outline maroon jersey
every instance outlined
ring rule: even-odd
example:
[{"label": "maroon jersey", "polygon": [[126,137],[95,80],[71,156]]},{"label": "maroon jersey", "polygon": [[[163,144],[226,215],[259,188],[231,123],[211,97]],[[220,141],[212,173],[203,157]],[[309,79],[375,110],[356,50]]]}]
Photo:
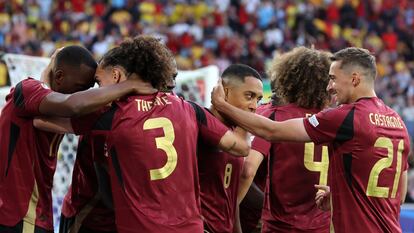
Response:
[{"label": "maroon jersey", "polygon": [[[262,215],[263,223],[263,232],[329,232],[330,216],[329,212],[324,212],[317,208],[314,200],[316,191],[313,185],[318,184],[326,185],[327,181],[329,162],[328,150],[327,146],[316,146],[312,143],[271,143],[263,139],[256,137],[253,141],[251,148],[261,153],[268,158],[268,166],[269,172],[265,195],[265,201]],[[303,117],[318,112],[316,109],[307,109],[301,108],[294,104],[273,107],[273,111],[268,111],[266,116],[277,121],[282,121],[294,118]]]},{"label": "maroon jersey", "polygon": [[40,115],[39,110],[39,105],[43,98],[52,91],[39,81],[30,78],[22,81],[13,88],[6,98],[6,104],[1,114],[0,123],[0,225],[13,226],[22,220],[29,224],[33,224],[48,230],[53,230],[52,201],[51,190],[53,183],[53,176],[56,166],[56,158],[58,147],[63,135],[49,133],[38,130],[33,127],[33,117]]},{"label": "maroon jersey", "polygon": [[95,171],[94,162],[97,163],[106,164],[104,157],[104,149],[105,141],[103,137],[92,137],[88,135],[79,138],[76,160],[74,166],[72,178],[72,182],[67,194],[65,196],[62,208],[62,215],[64,215],[65,219],[75,218],[73,222],[81,225],[75,227],[83,226],[90,230],[101,231],[116,231],[114,211],[105,206],[98,195],[98,180]]},{"label": "maroon jersey", "polygon": [[[182,100],[175,96],[162,93],[154,95],[138,96],[131,96],[123,100],[114,103],[111,109],[102,115],[94,125],[94,132],[107,134],[108,149],[110,153],[109,172],[110,172],[117,226],[118,232],[183,232],[194,233],[203,231],[203,225],[200,212],[199,187],[196,157],[198,140],[204,140],[213,146],[217,145],[222,137],[228,130],[223,124],[199,106]],[[82,133],[91,123],[72,120],[75,131]]]},{"label": "maroon jersey", "polygon": [[355,233],[364,232],[401,232],[399,221],[400,205],[400,181],[401,173],[407,169],[407,158],[410,146],[409,138],[406,128],[398,114],[383,103],[379,98],[361,98],[355,103],[342,105],[336,108],[324,111],[304,120],[305,129],[313,141],[318,144],[328,142],[332,144],[333,154],[330,161],[331,165],[329,174],[332,197],[332,219],[335,232],[351,232]]},{"label": "maroon jersey", "polygon": [[[258,208],[252,205],[254,203],[249,203],[246,198],[239,204],[240,225],[241,223],[242,232],[246,233],[250,233],[256,228],[261,217],[262,211],[262,205]],[[260,190],[265,191],[267,172],[267,158],[264,158],[257,171],[253,181],[258,187]],[[268,112],[273,110],[273,106],[271,103],[267,103],[258,107],[255,114],[265,116],[271,115]]]},{"label": "maroon jersey", "polygon": [[244,159],[243,157],[237,157],[230,155],[230,154],[210,145],[199,143],[198,163],[200,187],[201,208],[201,212],[204,219],[204,223],[211,233],[232,232],[235,219],[235,213],[237,202],[237,196],[239,185],[239,181]]}]

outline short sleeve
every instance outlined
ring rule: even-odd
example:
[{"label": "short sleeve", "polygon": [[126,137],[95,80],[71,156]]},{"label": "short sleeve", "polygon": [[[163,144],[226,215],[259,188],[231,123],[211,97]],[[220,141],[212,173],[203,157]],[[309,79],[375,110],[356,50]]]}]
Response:
[{"label": "short sleeve", "polygon": [[37,80],[29,78],[18,83],[15,87],[13,91],[13,103],[17,110],[19,115],[28,116],[36,116],[40,115],[39,108],[41,102],[48,94],[52,92],[45,84]]},{"label": "short sleeve", "polygon": [[105,107],[99,110],[89,114],[83,116],[71,118],[71,124],[75,134],[79,135],[86,134],[90,134],[94,135],[101,134],[105,134],[112,129],[112,124],[115,112],[116,112],[117,107],[114,103],[109,109],[109,107]]},{"label": "short sleeve", "polygon": [[267,157],[270,153],[271,143],[268,141],[260,137],[254,136],[253,141],[252,139],[251,149],[255,150],[259,152],[264,156]]},{"label": "short sleeve", "polygon": [[303,120],[306,132],[314,143],[318,144],[327,143],[335,141],[346,141],[351,133],[353,133],[353,117],[354,109],[352,105],[347,105],[334,108],[328,109],[315,114],[308,118],[304,118]]},{"label": "short sleeve", "polygon": [[224,135],[229,129],[220,121],[216,118],[209,112],[205,109],[201,107],[197,104],[192,102],[189,102],[193,109],[195,113],[199,128],[199,134],[203,140],[204,140],[209,144],[214,145],[218,145],[221,139]]}]

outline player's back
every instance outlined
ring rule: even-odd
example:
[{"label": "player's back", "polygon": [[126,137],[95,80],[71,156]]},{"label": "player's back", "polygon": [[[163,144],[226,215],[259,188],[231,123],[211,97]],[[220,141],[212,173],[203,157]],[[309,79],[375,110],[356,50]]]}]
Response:
[{"label": "player's back", "polygon": [[[263,232],[328,232],[329,228],[330,216],[329,212],[324,212],[318,209],[315,203],[313,195],[316,191],[313,185],[318,184],[326,185],[328,172],[329,162],[328,150],[327,146],[316,146],[312,143],[296,143],[292,142],[270,143],[255,137],[251,148],[260,152],[266,157],[268,157],[268,164],[269,172],[262,218],[264,222],[263,228]],[[305,109],[293,104],[286,104],[288,105],[274,106],[270,111],[264,112],[265,116],[276,121],[283,121],[294,118],[305,117],[319,111],[316,109]]]},{"label": "player's back", "polygon": [[201,209],[204,220],[205,227],[210,232],[218,233],[233,232],[233,226],[235,219],[235,214],[237,202],[237,195],[239,184],[239,179],[243,164],[244,158],[240,157],[236,157],[230,154],[208,144],[201,142],[199,143],[198,158],[198,163],[200,186]]},{"label": "player's back", "polygon": [[345,117],[337,134],[337,140],[333,143],[334,153],[331,162],[332,166],[330,174],[332,180],[333,220],[335,232],[401,232],[399,221],[400,203],[401,197],[400,180],[402,172],[407,169],[407,158],[410,146],[408,134],[403,122],[396,112],[387,106],[379,98],[364,98],[353,104],[346,105],[341,107]]},{"label": "player's back", "polygon": [[138,96],[131,96],[122,101],[118,101],[108,113],[112,111],[111,132],[108,139],[108,149],[110,153],[110,170],[118,232],[202,232],[202,223],[199,206],[199,196],[196,157],[196,148],[199,135],[216,145],[227,130],[223,125],[218,124],[215,118],[198,106],[186,102],[175,96],[162,93],[156,95]]},{"label": "player's back", "polygon": [[[244,198],[239,206],[240,224],[241,224],[242,232],[249,233],[258,227],[259,220],[261,219],[263,203],[260,203],[260,209],[258,204],[254,203],[250,200],[248,198]],[[257,170],[253,182],[260,190],[264,192],[265,190],[267,174],[267,158],[264,159]],[[256,114],[264,116],[270,115],[273,109],[273,103],[267,103],[259,106],[256,111]]]},{"label": "player's back", "polygon": [[53,230],[52,201],[51,190],[53,183],[53,176],[56,166],[56,157],[59,144],[63,136],[38,130],[33,127],[33,117],[40,115],[38,108],[44,96],[52,92],[43,86],[39,81],[31,79],[25,79],[14,87],[6,98],[7,102],[1,113],[0,122],[0,204],[0,225],[13,226],[22,220],[26,223],[33,224],[49,230]]}]

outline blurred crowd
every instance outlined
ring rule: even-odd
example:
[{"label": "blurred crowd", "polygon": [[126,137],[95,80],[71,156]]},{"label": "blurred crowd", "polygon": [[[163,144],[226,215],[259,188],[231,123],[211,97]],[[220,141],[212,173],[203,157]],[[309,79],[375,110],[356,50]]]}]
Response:
[{"label": "blurred crowd", "polygon": [[92,51],[97,58],[126,37],[144,33],[158,35],[176,55],[177,61],[180,69],[193,69],[212,64],[218,65],[221,70],[227,67],[230,63],[239,62],[247,64],[262,72],[266,70],[267,65],[275,53],[286,51],[297,45],[313,46],[334,52],[346,46],[355,46],[368,48],[377,56],[379,76],[378,81],[378,92],[384,100],[407,118],[409,122],[414,122],[413,108],[414,84],[412,80],[414,48],[414,1],[402,0],[310,0],[306,1],[290,0],[238,0],[209,0],[205,1],[187,0],[23,0],[0,0],[0,49],[9,53],[19,53],[40,56],[48,56],[55,48],[68,44],[79,43],[84,45]]},{"label": "blurred crowd", "polygon": [[[69,44],[83,44],[98,58],[113,46],[119,43],[126,37],[142,34],[150,34],[159,36],[175,54],[179,68],[183,70],[193,69],[214,64],[222,70],[232,63],[238,62],[248,64],[264,74],[270,61],[275,54],[289,50],[298,45],[312,46],[333,52],[348,46],[364,47],[372,51],[377,57],[378,67],[377,92],[383,100],[403,116],[411,135],[414,135],[414,37],[414,1],[404,0],[310,0],[306,1],[294,0],[209,0],[205,1],[189,0],[17,0],[0,0],[0,50],[5,52],[41,56],[49,56],[54,49]],[[6,84],[6,72],[3,64],[0,68],[0,86]]]}]

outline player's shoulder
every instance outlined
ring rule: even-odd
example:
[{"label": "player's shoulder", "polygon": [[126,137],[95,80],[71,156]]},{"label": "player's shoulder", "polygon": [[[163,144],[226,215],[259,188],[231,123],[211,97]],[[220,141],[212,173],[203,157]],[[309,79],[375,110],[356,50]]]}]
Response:
[{"label": "player's shoulder", "polygon": [[50,87],[45,83],[41,81],[29,77],[25,79],[16,84],[16,85],[13,90],[16,92],[25,92],[26,94],[30,93],[35,94],[38,90],[47,89],[45,90],[50,90]]}]

